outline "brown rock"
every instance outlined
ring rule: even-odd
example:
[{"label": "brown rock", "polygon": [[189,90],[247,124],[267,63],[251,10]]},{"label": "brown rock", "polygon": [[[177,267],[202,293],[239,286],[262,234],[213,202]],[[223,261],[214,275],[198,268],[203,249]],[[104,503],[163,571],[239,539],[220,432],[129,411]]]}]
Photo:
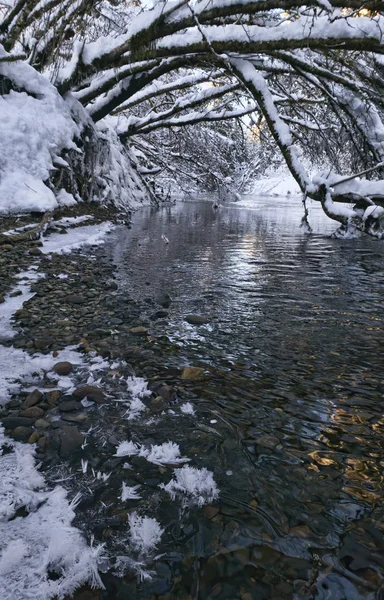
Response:
[{"label": "brown rock", "polygon": [[35,427],[36,427],[40,429],[47,429],[50,425],[50,423],[44,419],[38,419],[37,421],[36,419],[35,425],[34,423]]},{"label": "brown rock", "polygon": [[185,367],[183,370],[181,377],[182,380],[196,381],[200,381],[204,379],[205,377],[205,373],[204,369],[197,367]]},{"label": "brown rock", "polygon": [[219,507],[209,506],[205,506],[203,509],[203,513],[206,518],[211,519],[215,517],[219,512]]},{"label": "brown rock", "polygon": [[176,390],[172,387],[166,384],[164,384],[157,392],[160,396],[166,400],[170,400],[174,398],[176,395]]},{"label": "brown rock", "polygon": [[70,362],[66,361],[62,361],[57,363],[56,363],[53,368],[54,372],[61,376],[65,376],[69,374],[72,370],[73,366]]},{"label": "brown rock", "polygon": [[40,437],[37,443],[38,449],[39,447],[40,452],[44,452],[46,448],[47,443],[47,439],[44,435],[43,437]]},{"label": "brown rock", "polygon": [[73,396],[81,400],[86,397],[89,400],[97,403],[101,403],[105,402],[105,394],[101,388],[95,386],[85,385],[78,388],[73,392]]},{"label": "brown rock", "polygon": [[134,335],[147,335],[148,333],[148,329],[142,326],[137,326],[139,327],[134,327],[130,329],[130,333]]},{"label": "brown rock", "polygon": [[20,414],[21,417],[25,417],[34,419],[38,419],[44,415],[44,410],[37,406],[32,406],[22,411]]},{"label": "brown rock", "polygon": [[47,348],[51,346],[54,342],[53,338],[49,336],[45,336],[40,338],[36,338],[34,341],[34,345],[36,349],[38,349],[42,350]]},{"label": "brown rock", "polygon": [[29,250],[29,254],[33,256],[38,256],[42,255],[42,251],[37,247],[34,247]]},{"label": "brown rock", "polygon": [[55,406],[62,395],[62,392],[59,390],[53,390],[51,391],[46,393],[46,397],[49,405],[51,406]]},{"label": "brown rock", "polygon": [[158,396],[151,401],[151,409],[155,412],[161,412],[167,408],[168,404],[161,396]]},{"label": "brown rock", "polygon": [[28,395],[22,406],[23,409],[25,409],[33,406],[37,404],[42,401],[43,397],[43,393],[36,389],[35,390],[28,394]]},{"label": "brown rock", "polygon": [[28,440],[28,443],[31,444],[36,443],[41,436],[42,434],[36,431],[34,431],[31,435]]}]

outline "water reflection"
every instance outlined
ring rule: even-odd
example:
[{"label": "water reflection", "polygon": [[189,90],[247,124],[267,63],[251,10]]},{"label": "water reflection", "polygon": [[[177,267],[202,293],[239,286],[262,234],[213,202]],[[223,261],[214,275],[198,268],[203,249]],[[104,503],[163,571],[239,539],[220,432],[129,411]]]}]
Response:
[{"label": "water reflection", "polygon": [[[383,245],[364,238],[353,241],[333,240],[326,236],[334,227],[314,206],[311,212],[314,236],[305,236],[299,228],[300,208],[294,200],[248,199],[213,212],[210,203],[186,203],[154,213],[150,210],[137,213],[132,231],[120,230],[113,254],[127,295],[153,298],[160,292],[167,292],[174,298],[167,323],[151,322],[151,336],[165,334],[181,347],[177,358],[168,357],[170,363],[208,366],[212,377],[187,391],[198,410],[199,422],[185,431],[185,448],[203,455],[204,465],[214,470],[222,491],[219,511],[212,517],[197,516],[198,524],[183,548],[184,562],[164,598],[319,599],[378,598],[384,560],[380,556],[382,544],[383,393],[381,352],[383,327]],[[210,323],[199,327],[188,325],[183,318],[192,312],[205,315]],[[207,429],[211,415],[217,416],[216,424]],[[166,234],[170,244],[163,243],[161,235]]]}]

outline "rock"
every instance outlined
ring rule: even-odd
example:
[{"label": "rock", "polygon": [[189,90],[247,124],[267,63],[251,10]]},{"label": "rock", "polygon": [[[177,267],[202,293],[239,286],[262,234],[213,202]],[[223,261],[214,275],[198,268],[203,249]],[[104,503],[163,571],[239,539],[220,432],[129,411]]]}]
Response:
[{"label": "rock", "polygon": [[204,516],[209,519],[211,519],[215,517],[219,512],[220,509],[218,507],[210,506],[205,506],[202,511]]},{"label": "rock", "polygon": [[131,334],[136,335],[147,335],[148,333],[148,329],[144,327],[140,326],[136,326],[138,327],[134,327],[129,330]]},{"label": "rock", "polygon": [[43,350],[50,347],[54,342],[53,338],[49,336],[42,336],[44,337],[36,338],[34,340],[34,345],[36,349]]},{"label": "rock", "polygon": [[28,441],[29,444],[33,444],[36,443],[41,436],[42,434],[36,431],[34,431],[29,438]]},{"label": "rock", "polygon": [[81,304],[85,303],[85,298],[81,295],[73,294],[71,294],[66,296],[66,301],[72,304]]},{"label": "rock", "polygon": [[171,400],[176,396],[176,392],[174,388],[166,384],[163,384],[157,391],[158,395],[162,397],[163,399],[167,400]]},{"label": "rock", "polygon": [[86,413],[80,413],[74,414],[66,413],[60,416],[63,421],[67,421],[77,423],[84,423],[87,419],[88,418]]},{"label": "rock", "polygon": [[37,406],[32,406],[20,412],[20,417],[25,417],[33,419],[38,419],[38,418],[43,416],[45,411],[41,408]]},{"label": "rock", "polygon": [[34,424],[36,428],[41,429],[47,429],[50,425],[50,423],[44,419],[40,419],[36,420],[35,424]]},{"label": "rock", "polygon": [[11,417],[6,417],[2,419],[2,422],[5,429],[12,429],[12,430],[21,426],[22,427],[29,427],[33,424],[34,420],[30,418],[23,417],[9,416]]},{"label": "rock", "polygon": [[26,399],[22,405],[22,408],[25,409],[35,405],[42,401],[43,397],[43,393],[39,390],[35,389],[27,395]]},{"label": "rock", "polygon": [[161,412],[167,408],[168,407],[168,403],[160,396],[155,397],[151,402],[151,409],[155,412]]},{"label": "rock", "polygon": [[60,412],[71,412],[76,411],[82,408],[82,407],[81,403],[76,400],[70,400],[60,403],[58,407]]},{"label": "rock", "polygon": [[209,322],[209,319],[200,315],[190,314],[185,317],[185,321],[186,321],[190,324],[200,325],[201,324],[205,324]]},{"label": "rock", "polygon": [[155,320],[168,317],[169,313],[168,312],[163,310],[159,310],[149,316],[150,320]]},{"label": "rock", "polygon": [[99,404],[105,402],[106,398],[104,393],[101,388],[95,386],[85,385],[78,388],[73,392],[73,396],[81,400],[87,397],[88,400],[95,402]]},{"label": "rock", "polygon": [[116,282],[112,281],[107,284],[107,289],[112,290],[117,290],[118,288],[118,286]]},{"label": "rock", "polygon": [[37,247],[34,247],[29,250],[29,255],[34,256],[38,256],[42,255],[42,251]]},{"label": "rock", "polygon": [[17,290],[9,294],[10,297],[16,297],[22,295],[22,290]]},{"label": "rock", "polygon": [[24,426],[18,426],[11,432],[11,436],[14,440],[19,441],[27,441],[30,437],[34,430],[30,427]]},{"label": "rock", "polygon": [[51,406],[55,406],[62,395],[62,392],[59,390],[53,390],[46,393],[46,397],[49,405]]},{"label": "rock", "polygon": [[46,448],[47,442],[47,438],[43,436],[44,437],[40,437],[37,443],[37,447],[38,446],[40,452],[44,452]]},{"label": "rock", "polygon": [[72,454],[80,449],[84,441],[84,435],[80,432],[74,427],[65,424],[62,428],[55,431],[55,440],[58,444],[59,448],[58,449],[59,456],[63,458],[67,458]]},{"label": "rock", "polygon": [[66,361],[62,361],[57,363],[56,363],[53,368],[54,372],[61,376],[65,376],[69,374],[72,370],[73,366],[70,362]]},{"label": "rock", "polygon": [[196,381],[200,381],[205,378],[205,373],[204,369],[197,367],[185,367],[181,375],[181,379],[183,380]]},{"label": "rock", "polygon": [[156,303],[161,306],[165,308],[169,308],[169,305],[170,307],[172,301],[171,298],[168,293],[162,293],[164,294],[159,294],[155,299]]},{"label": "rock", "polygon": [[0,304],[5,302],[5,297],[2,295],[0,295]]}]

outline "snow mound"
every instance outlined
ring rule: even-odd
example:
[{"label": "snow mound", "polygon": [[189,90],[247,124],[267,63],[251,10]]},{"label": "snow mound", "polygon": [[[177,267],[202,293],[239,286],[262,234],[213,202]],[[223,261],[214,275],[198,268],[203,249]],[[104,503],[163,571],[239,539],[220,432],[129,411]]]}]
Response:
[{"label": "snow mound", "polygon": [[174,471],[175,478],[170,480],[168,484],[160,484],[160,487],[169,493],[173,500],[178,496],[182,498],[184,504],[188,504],[188,500],[193,504],[200,506],[211,502],[218,497],[219,491],[213,478],[213,474],[205,468],[199,469],[186,465]]},{"label": "snow mound", "polygon": [[[89,548],[79,531],[71,525],[75,515],[76,499],[69,503],[64,488],[58,487],[51,491],[44,490],[44,479],[35,466],[33,447],[16,442],[4,436],[4,429],[0,426],[0,519],[2,534],[0,538],[0,585],[2,600],[24,600],[28,597],[37,600],[46,600],[56,597],[60,600],[87,582],[94,587],[103,587],[97,568],[97,561],[102,548]],[[23,517],[16,517],[16,510],[23,507],[30,513]]]},{"label": "snow mound", "polygon": [[[0,76],[10,79],[14,87],[23,91],[11,91],[7,94],[0,96],[0,214],[53,210],[59,203],[51,189],[44,183],[48,179],[57,155],[65,148],[70,149],[76,147],[72,140],[79,132],[79,128],[73,119],[69,106],[49,80],[23,61],[0,62]],[[61,203],[69,200],[62,195],[58,198]],[[0,56],[6,53],[0,44]]]}]

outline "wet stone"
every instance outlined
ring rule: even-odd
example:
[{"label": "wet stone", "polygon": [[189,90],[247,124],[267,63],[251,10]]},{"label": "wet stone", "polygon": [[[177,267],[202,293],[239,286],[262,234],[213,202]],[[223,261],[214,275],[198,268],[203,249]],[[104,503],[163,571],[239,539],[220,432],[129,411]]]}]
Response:
[{"label": "wet stone", "polygon": [[6,417],[2,419],[2,422],[5,429],[14,429],[20,427],[28,427],[32,425],[33,425],[33,419],[24,417],[9,416],[11,417]]},{"label": "wet stone", "polygon": [[205,378],[205,373],[204,369],[198,367],[194,367],[190,366],[192,367],[185,367],[181,375],[181,379],[183,380],[196,381],[200,381]]},{"label": "wet stone", "polygon": [[19,441],[27,441],[30,437],[34,430],[30,427],[24,426],[18,426],[11,432],[11,436],[14,440]]},{"label": "wet stone", "polygon": [[41,408],[37,406],[32,406],[22,411],[20,414],[21,417],[25,417],[33,419],[38,419],[38,418],[43,416],[45,411]]},{"label": "wet stone", "polygon": [[138,326],[130,329],[130,333],[134,335],[147,335],[148,333],[148,329],[142,326]]},{"label": "wet stone", "polygon": [[37,419],[35,423],[35,427],[39,429],[47,429],[49,426],[50,428],[50,423],[44,419]]},{"label": "wet stone", "polygon": [[73,392],[73,396],[81,400],[85,398],[89,400],[97,403],[101,403],[105,402],[106,398],[103,390],[96,386],[85,385],[78,388]]},{"label": "wet stone", "polygon": [[84,442],[84,435],[80,432],[74,427],[65,425],[56,431],[54,440],[58,446],[58,452],[60,457],[65,458],[69,457],[70,455],[79,450]]},{"label": "wet stone", "polygon": [[203,316],[194,314],[193,314],[186,315],[185,320],[187,322],[190,324],[194,324],[196,325],[207,324],[209,321],[209,319]]},{"label": "wet stone", "polygon": [[22,406],[24,410],[25,409],[35,405],[42,401],[43,397],[43,393],[36,389],[29,393],[28,395]]},{"label": "wet stone", "polygon": [[82,407],[81,403],[76,400],[69,400],[61,403],[60,404],[58,408],[60,412],[68,412],[80,410]]},{"label": "wet stone", "polygon": [[76,294],[71,294],[66,296],[66,301],[72,304],[81,304],[85,303],[85,299],[84,296]]}]

